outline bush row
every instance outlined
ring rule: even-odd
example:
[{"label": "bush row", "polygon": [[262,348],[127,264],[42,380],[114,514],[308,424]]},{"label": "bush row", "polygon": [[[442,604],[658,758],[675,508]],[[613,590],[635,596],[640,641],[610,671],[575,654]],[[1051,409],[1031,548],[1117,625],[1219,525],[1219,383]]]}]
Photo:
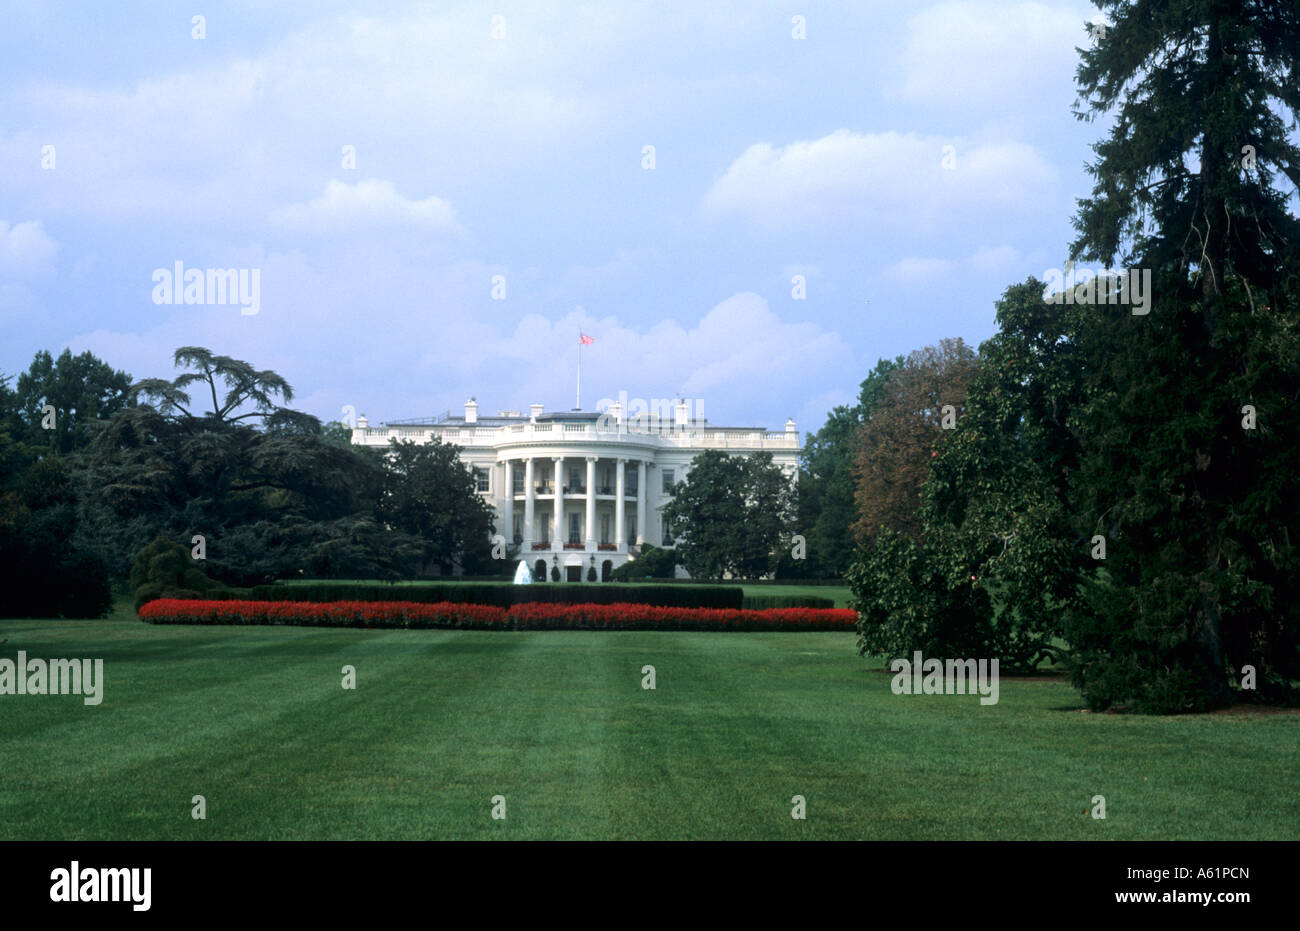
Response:
[{"label": "bush row", "polygon": [[853,610],[790,608],[762,610],[687,608],[624,603],[604,604],[563,604],[528,602],[506,607],[459,602],[359,601],[309,602],[157,599],[139,609],[140,619],[154,624],[277,625],[383,628],[440,628],[517,630],[615,630],[854,631],[857,618]]},{"label": "bush row", "polygon": [[633,603],[667,607],[742,608],[744,599],[740,587],[714,586],[685,588],[650,585],[609,585],[558,583],[524,585],[483,583],[422,583],[398,585],[321,582],[287,585],[261,585],[246,589],[218,590],[196,596],[212,600],[242,600],[298,602],[327,602],[350,601],[378,602],[397,601],[425,603],[449,602],[507,607],[524,602],[587,604]]},{"label": "bush row", "polygon": [[764,594],[752,595],[747,594],[743,599],[742,608],[749,610],[762,610],[778,608],[793,608],[800,607],[826,609],[835,608],[835,599],[822,596],[785,594],[777,595]]}]

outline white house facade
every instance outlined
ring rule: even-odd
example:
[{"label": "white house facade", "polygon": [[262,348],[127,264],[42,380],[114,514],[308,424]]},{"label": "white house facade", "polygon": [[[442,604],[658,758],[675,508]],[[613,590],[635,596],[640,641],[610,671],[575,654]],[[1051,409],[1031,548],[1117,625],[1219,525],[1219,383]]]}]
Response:
[{"label": "white house facade", "polygon": [[494,507],[496,532],[505,540],[511,562],[524,558],[536,574],[558,566],[565,581],[584,581],[590,567],[605,581],[614,569],[639,555],[644,545],[671,546],[675,542],[671,526],[666,526],[661,514],[673,484],[686,478],[695,455],[710,449],[736,454],[768,452],[794,483],[797,479],[800,448],[795,422],[788,419],[783,431],[714,426],[701,416],[692,416],[690,401],[673,401],[671,414],[641,413],[626,418],[619,402],[600,412],[544,412],[542,404],[533,404],[528,413],[506,410],[484,417],[471,397],[462,416],[443,415],[416,421],[391,422],[372,428],[363,414],[352,432],[352,444],[387,447],[392,439],[427,443],[436,438],[459,447],[461,460],[475,472],[478,492]]}]

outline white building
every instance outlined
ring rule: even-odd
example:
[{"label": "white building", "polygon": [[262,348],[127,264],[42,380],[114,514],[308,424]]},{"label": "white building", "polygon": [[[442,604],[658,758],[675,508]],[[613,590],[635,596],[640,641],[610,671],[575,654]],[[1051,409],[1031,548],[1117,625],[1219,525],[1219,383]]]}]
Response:
[{"label": "white building", "polygon": [[688,474],[693,457],[707,449],[743,454],[765,451],[796,482],[800,449],[795,422],[788,419],[783,431],[714,426],[701,416],[692,416],[689,400],[672,402],[671,411],[643,413],[628,405],[634,416],[625,417],[620,403],[611,403],[603,413],[576,411],[544,414],[542,404],[532,404],[529,413],[505,410],[492,417],[479,415],[477,400],[470,398],[461,417],[449,415],[371,427],[363,414],[351,436],[353,444],[386,447],[391,439],[429,443],[434,437],[461,447],[461,459],[475,472],[478,490],[494,507],[496,532],[505,539],[510,560],[526,559],[536,575],[558,565],[566,581],[584,581],[590,566],[606,581],[613,569],[639,555],[642,545],[671,546],[675,540],[659,513],[670,497],[669,488]]}]

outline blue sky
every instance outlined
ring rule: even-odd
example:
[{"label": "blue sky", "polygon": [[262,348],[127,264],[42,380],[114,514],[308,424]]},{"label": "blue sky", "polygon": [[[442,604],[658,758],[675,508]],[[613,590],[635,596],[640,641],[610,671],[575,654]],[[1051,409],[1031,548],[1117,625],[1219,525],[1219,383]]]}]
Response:
[{"label": "blue sky", "polygon": [[[606,3],[151,3],[4,5],[0,58],[0,373],[23,371],[38,348],[90,350],[136,377],[172,376],[171,352],[197,344],[281,372],[298,390],[295,405],[329,421],[349,404],[376,422],[457,409],[473,394],[483,409],[572,406],[578,329],[596,338],[583,352],[584,407],[602,398],[698,398],[714,423],[818,428],[830,406],[849,401],[874,361],[958,335],[975,344],[994,332],[993,303],[1007,285],[1064,264],[1076,199],[1092,189],[1084,165],[1104,126],[1075,120],[1073,74],[1096,10],[1087,2]],[[152,273],[180,261],[188,268],[259,269],[258,314],[229,305],[156,305]],[[806,277],[806,298],[793,297],[793,275]],[[194,14],[205,16],[205,38],[192,38]],[[493,299],[493,276],[505,276],[505,299]],[[794,39],[794,16],[803,16],[807,38]],[[343,167],[343,147],[355,147],[355,168]],[[43,147],[54,146],[54,168],[42,167]],[[504,17],[504,37],[494,37],[492,16]]]}]

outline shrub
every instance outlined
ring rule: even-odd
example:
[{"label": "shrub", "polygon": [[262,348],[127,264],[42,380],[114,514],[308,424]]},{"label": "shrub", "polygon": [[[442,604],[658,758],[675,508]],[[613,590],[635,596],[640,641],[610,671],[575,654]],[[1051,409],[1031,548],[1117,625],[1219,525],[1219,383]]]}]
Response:
[{"label": "shrub", "polygon": [[[524,601],[587,603],[625,602],[678,607],[742,608],[744,591],[738,586],[593,585],[586,583],[566,583],[537,586],[491,583],[419,583],[407,585],[320,582],[288,585],[280,584],[262,585],[240,590],[213,590],[204,596],[211,599],[241,599],[267,601],[333,602],[340,601],[406,601],[424,603],[446,602],[494,605],[505,607]],[[163,597],[162,593],[155,592],[152,597]]]},{"label": "shrub", "polygon": [[760,610],[778,608],[801,607],[824,609],[834,608],[835,604],[833,599],[822,596],[781,594],[781,595],[758,594],[758,595],[744,595],[742,607],[747,610]]},{"label": "shrub", "polygon": [[147,602],[159,597],[180,598],[197,598],[223,591],[224,587],[210,579],[197,565],[186,548],[160,533],[138,552],[129,576],[129,582],[134,594],[136,611]]},{"label": "shrub", "polygon": [[673,549],[656,547],[645,543],[640,556],[614,569],[611,577],[612,581],[620,582],[654,578],[665,579],[673,579],[678,562],[677,555]]}]

